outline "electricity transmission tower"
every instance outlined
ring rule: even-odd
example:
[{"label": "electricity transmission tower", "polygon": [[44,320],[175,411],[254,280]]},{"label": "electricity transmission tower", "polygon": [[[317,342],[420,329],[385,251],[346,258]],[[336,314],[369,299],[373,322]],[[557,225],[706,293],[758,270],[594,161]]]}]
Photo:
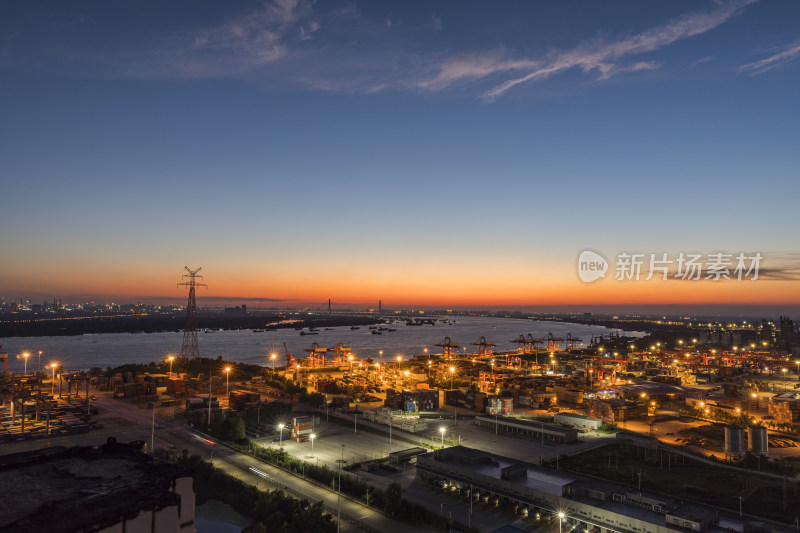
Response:
[{"label": "electricity transmission tower", "polygon": [[195,293],[196,295],[196,287],[208,285],[198,282],[204,278],[198,274],[202,267],[192,270],[187,267],[184,267],[188,274],[182,275],[183,282],[178,283],[178,286],[185,286],[189,287],[189,291],[186,320],[183,335],[183,340],[179,356],[179,358],[183,361],[200,357],[197,332],[197,315]]}]

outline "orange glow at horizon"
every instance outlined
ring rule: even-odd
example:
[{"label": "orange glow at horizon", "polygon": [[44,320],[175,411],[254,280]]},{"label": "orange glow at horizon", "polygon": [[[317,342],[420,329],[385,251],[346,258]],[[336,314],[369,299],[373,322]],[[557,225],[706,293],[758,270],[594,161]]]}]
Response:
[{"label": "orange glow at horizon", "polygon": [[[610,271],[606,279],[587,284],[580,281],[573,269],[545,262],[532,265],[518,261],[468,261],[450,266],[446,261],[416,262],[410,261],[356,266],[351,263],[314,262],[270,265],[265,269],[221,261],[202,264],[205,287],[197,289],[198,305],[214,305],[203,300],[208,297],[276,299],[275,306],[289,306],[326,301],[330,297],[334,303],[374,307],[380,299],[386,306],[547,306],[570,305],[797,305],[800,301],[800,281],[760,279],[755,281],[688,281],[655,279],[650,281],[615,281]],[[28,270],[29,283],[17,283],[23,295],[27,284],[31,291],[60,297],[68,295],[106,295],[115,301],[133,301],[139,298],[182,300],[187,296],[187,288],[178,286],[182,268],[168,268],[161,264],[147,264],[109,270],[107,265],[96,265],[59,277],[35,267]],[[32,283],[36,279],[46,279],[47,283]],[[266,300],[263,305],[274,305]]]}]

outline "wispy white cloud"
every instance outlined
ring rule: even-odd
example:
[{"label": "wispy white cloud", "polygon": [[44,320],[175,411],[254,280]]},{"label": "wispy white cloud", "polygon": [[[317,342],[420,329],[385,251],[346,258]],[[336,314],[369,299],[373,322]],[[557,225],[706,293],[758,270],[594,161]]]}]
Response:
[{"label": "wispy white cloud", "polygon": [[712,56],[706,56],[694,61],[691,65],[691,67],[695,67],[700,65],[714,60],[715,58]]},{"label": "wispy white cloud", "polygon": [[655,61],[641,61],[626,65],[614,65],[610,67],[604,66],[604,68],[598,69],[601,71],[601,75],[599,79],[607,79],[617,74],[628,72],[634,72],[650,70],[655,70],[661,68],[662,63]]},{"label": "wispy white cloud", "polygon": [[497,50],[479,54],[472,54],[446,60],[437,66],[438,73],[432,77],[421,79],[415,83],[418,87],[433,91],[438,91],[446,88],[456,83],[483,78],[491,74],[535,68],[539,66],[538,62],[525,59],[508,59],[505,52],[501,50]]},{"label": "wispy white cloud", "polygon": [[[719,26],[738,14],[747,5],[758,0],[739,0],[718,3],[716,9],[685,15],[666,24],[629,37],[609,42],[599,39],[579,46],[572,50],[552,53],[542,61],[540,65],[524,75],[502,82],[483,94],[486,99],[493,100],[501,96],[513,87],[531,81],[539,80],[573,68],[579,68],[585,72],[598,70],[601,79],[609,77],[609,73],[616,68],[615,63],[626,56],[636,55],[658,50],[677,41],[705,33]],[[618,68],[617,72],[626,71]]]},{"label": "wispy white cloud", "polygon": [[321,28],[318,22],[305,22],[312,9],[309,0],[275,0],[260,8],[234,17],[215,27],[187,30],[162,37],[151,50],[136,54],[127,61],[122,57],[120,68],[128,74],[194,78],[239,75],[273,62],[285,56],[287,52],[287,42],[293,39],[298,41],[310,39],[312,34]]},{"label": "wispy white cloud", "polygon": [[321,24],[317,22],[313,21],[308,24],[308,27],[300,27],[300,40],[307,40],[313,38],[312,34],[319,30],[321,28]]},{"label": "wispy white cloud", "polygon": [[[509,48],[477,49],[467,53],[425,46],[434,38],[436,47],[443,46],[442,19],[438,14],[426,15],[411,22],[382,17],[371,20],[351,2],[333,9],[312,0],[272,0],[260,8],[235,15],[214,26],[180,30],[150,41],[140,48],[87,54],[113,72],[128,76],[180,78],[239,77],[265,84],[291,83],[319,90],[370,93],[391,90],[408,90],[435,93],[464,90],[479,94],[491,102],[515,87],[576,69],[600,81],[627,73],[650,71],[661,68],[662,63],[647,55],[678,41],[705,33],[726,22],[756,0],[715,0],[714,8],[687,14],[640,33],[613,38],[601,37],[583,41],[570,49],[554,49],[522,55]],[[743,68],[757,73],[786,61],[798,53],[797,46]]]},{"label": "wispy white cloud", "polygon": [[439,32],[442,30],[442,22],[441,17],[435,14],[432,15],[432,19],[434,30],[434,31]]},{"label": "wispy white cloud", "polygon": [[800,39],[781,48],[774,54],[764,59],[743,65],[737,69],[741,72],[748,72],[752,75],[757,75],[786,65],[800,57]]}]

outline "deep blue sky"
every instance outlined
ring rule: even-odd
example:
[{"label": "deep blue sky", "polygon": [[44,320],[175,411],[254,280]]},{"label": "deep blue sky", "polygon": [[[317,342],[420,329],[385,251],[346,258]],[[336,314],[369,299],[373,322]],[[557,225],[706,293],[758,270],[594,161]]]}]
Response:
[{"label": "deep blue sky", "polygon": [[[783,269],[798,258],[800,6],[796,1],[642,2],[141,2],[124,4],[101,2],[7,2],[0,10],[0,221],[3,239],[0,297],[35,295],[171,295],[182,265],[203,265],[215,293],[316,300],[371,301],[377,297],[434,302],[542,302],[534,279],[556,284],[578,303],[584,288],[571,273],[577,251],[590,246],[612,256],[621,250],[765,252],[781,258]],[[797,289],[797,281],[764,287],[767,301]],[[756,292],[739,296],[731,285],[731,301],[756,301]],[[652,299],[673,303],[657,289]],[[587,303],[608,297],[586,293]],[[638,300],[639,287],[622,301]]]}]

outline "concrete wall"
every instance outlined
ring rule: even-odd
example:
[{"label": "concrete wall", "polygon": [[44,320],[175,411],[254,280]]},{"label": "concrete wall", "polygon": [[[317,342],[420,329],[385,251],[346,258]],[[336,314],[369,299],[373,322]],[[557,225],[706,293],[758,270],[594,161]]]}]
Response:
[{"label": "concrete wall", "polygon": [[593,430],[597,429],[602,425],[602,421],[598,419],[588,419],[584,417],[574,416],[574,413],[558,413],[554,415],[554,420],[556,423],[560,423],[578,427],[593,429]]},{"label": "concrete wall", "polygon": [[193,477],[185,477],[174,480],[173,491],[181,497],[180,504],[179,523],[181,527],[191,526],[190,532],[194,529],[193,525],[195,517],[196,498],[193,488]]}]

